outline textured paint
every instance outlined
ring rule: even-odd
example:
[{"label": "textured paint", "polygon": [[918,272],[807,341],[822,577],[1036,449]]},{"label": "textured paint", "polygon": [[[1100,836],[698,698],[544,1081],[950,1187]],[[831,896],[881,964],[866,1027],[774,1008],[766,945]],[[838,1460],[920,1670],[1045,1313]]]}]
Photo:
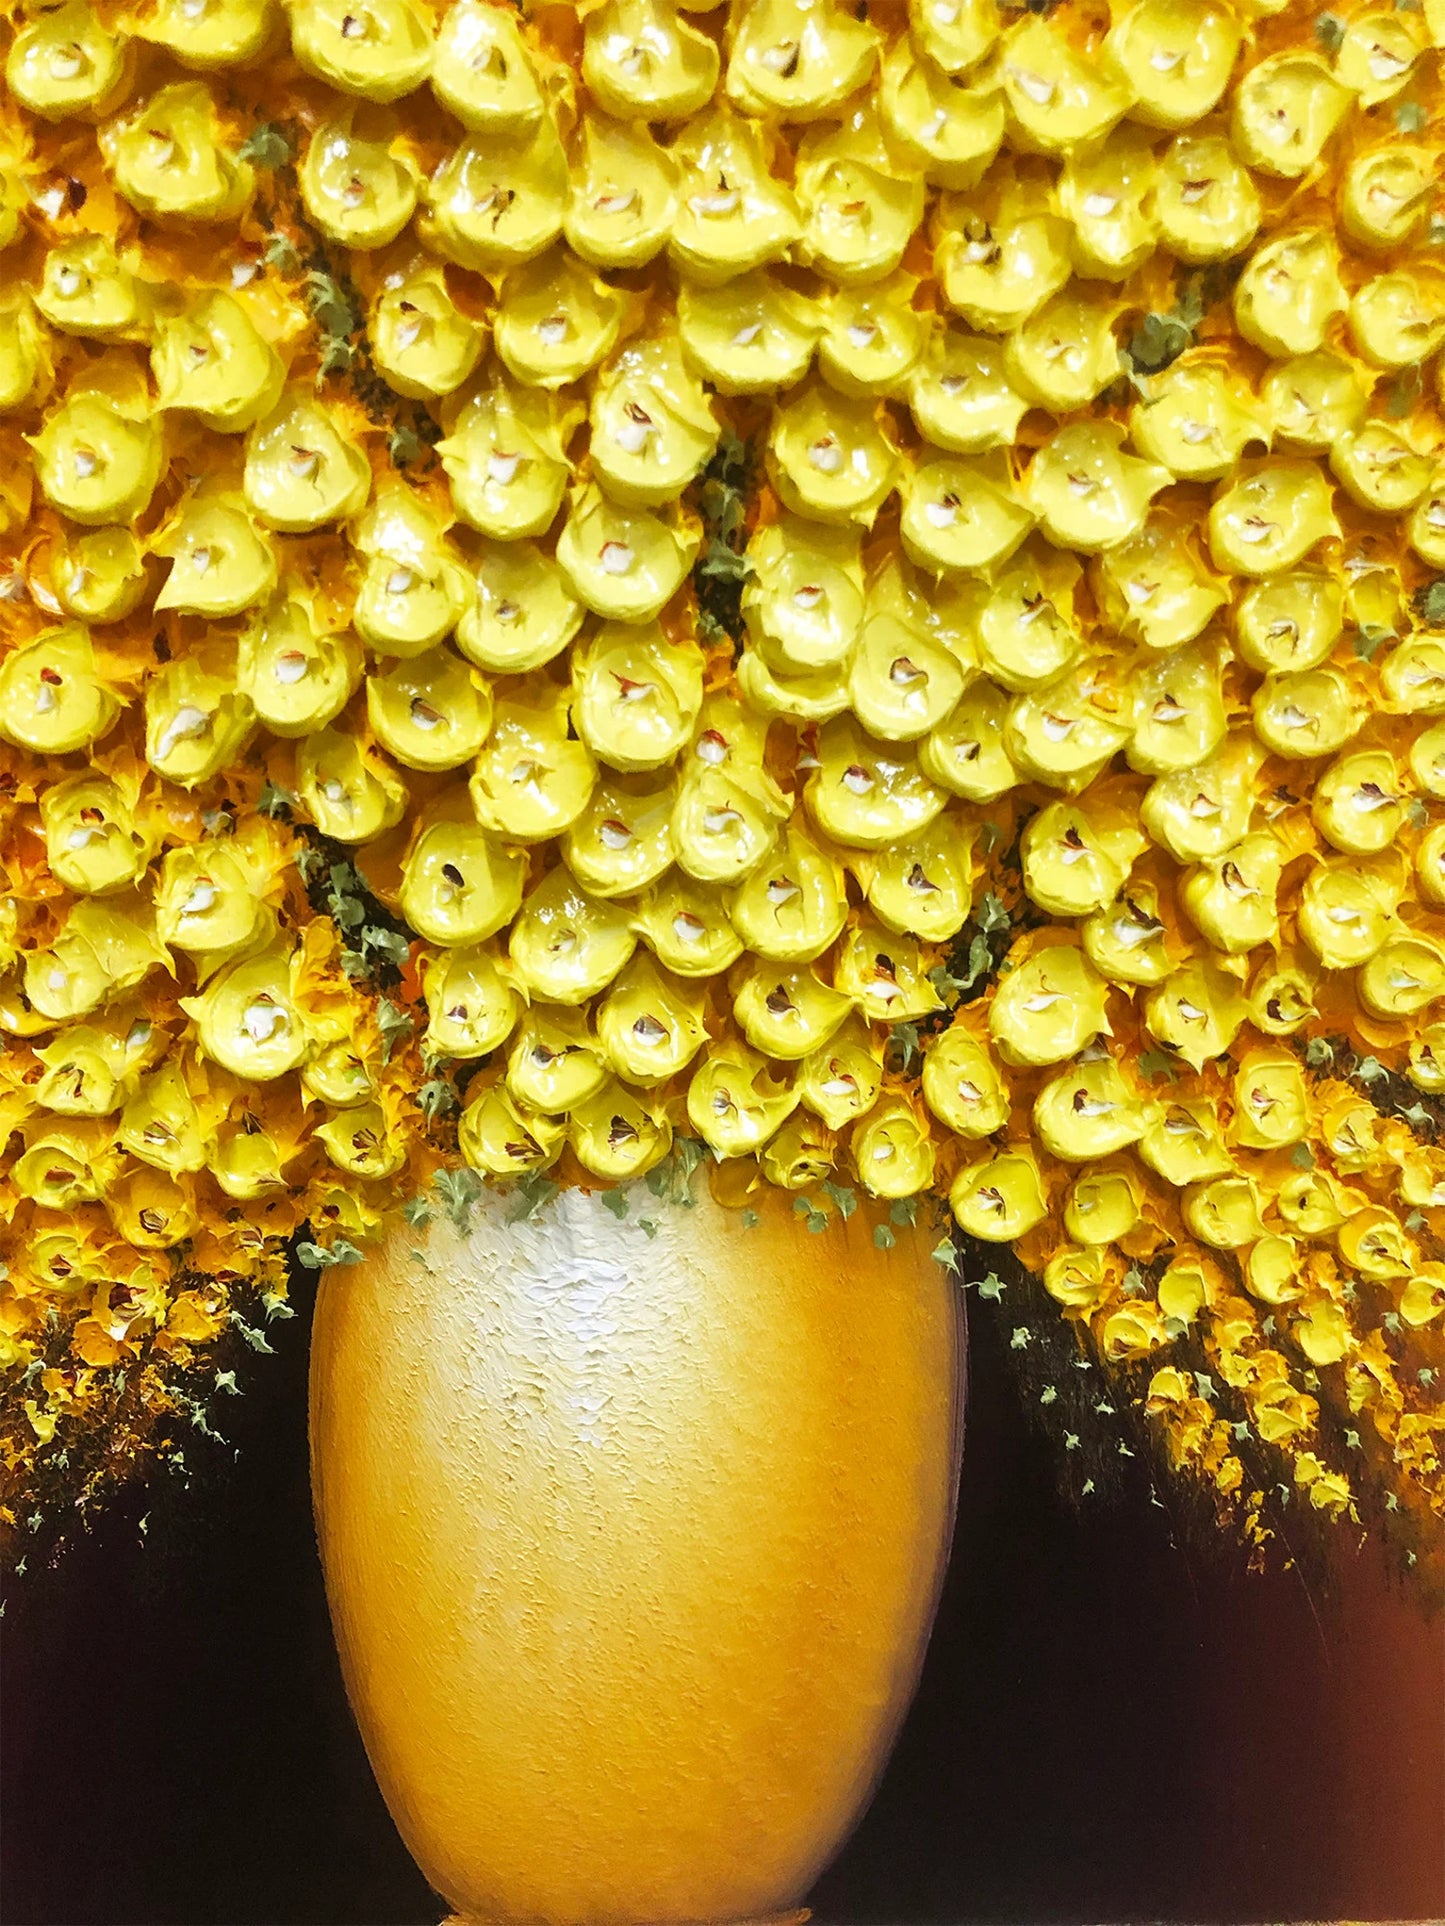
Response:
[{"label": "textured paint", "polygon": [[960,1442],[962,1336],[954,1286],[917,1232],[879,1253],[865,1212],[811,1236],[779,1192],[763,1195],[755,1228],[703,1197],[693,1211],[653,1205],[655,1239],[575,1190],[518,1224],[491,1206],[464,1241],[446,1223],[398,1236],[377,1260],[327,1274],[317,1308],[312,1365],[312,1459],[319,1536],[343,1670],[373,1766],[399,1828],[426,1875],[467,1921],[658,1922],[743,1919],[795,1903],[839,1844],[870,1793],[914,1687],[948,1549]]}]

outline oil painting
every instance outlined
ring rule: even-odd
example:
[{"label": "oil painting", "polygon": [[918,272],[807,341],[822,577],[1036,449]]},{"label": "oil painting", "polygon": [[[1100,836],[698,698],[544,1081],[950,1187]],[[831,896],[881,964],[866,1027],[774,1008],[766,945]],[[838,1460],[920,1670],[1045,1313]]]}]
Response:
[{"label": "oil painting", "polygon": [[22,1926],[962,1926],[1007,1921],[1439,1919],[1445,1894],[1445,0],[290,0],[11,0],[0,25],[0,1534],[4,1534],[4,1918]]}]

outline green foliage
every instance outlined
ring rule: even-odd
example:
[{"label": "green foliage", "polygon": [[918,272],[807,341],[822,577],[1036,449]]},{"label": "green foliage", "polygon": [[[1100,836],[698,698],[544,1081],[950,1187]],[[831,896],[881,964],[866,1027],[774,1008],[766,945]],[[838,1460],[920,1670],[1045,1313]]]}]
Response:
[{"label": "green foliage", "polygon": [[484,1194],[484,1186],[480,1175],[468,1166],[463,1165],[456,1168],[439,1170],[433,1181],[433,1190],[449,1220],[461,1234],[466,1234],[470,1227],[473,1210]]},{"label": "green foliage", "polygon": [[412,1013],[388,997],[383,996],[378,1001],[376,1013],[379,1032],[381,1037],[383,1062],[389,1061],[396,1047],[412,1035],[415,1028],[415,1020]]},{"label": "green foliage", "polygon": [[[321,852],[303,843],[297,849],[297,865],[307,886],[319,890],[321,908],[335,923],[342,937],[341,965],[350,979],[375,981],[389,971],[399,972],[410,959],[410,938],[376,919],[385,912],[372,896],[362,876],[348,860],[328,862]],[[326,871],[324,882],[320,876],[323,865]]]},{"label": "green foliage", "polygon": [[239,159],[266,170],[275,171],[289,164],[293,158],[293,151],[289,139],[276,123],[263,123],[255,128],[239,149]]},{"label": "green foliage", "polygon": [[272,818],[282,818],[288,816],[295,807],[296,798],[288,791],[274,783],[268,777],[258,797],[256,805],[258,812]]},{"label": "green foliage", "polygon": [[835,1206],[844,1220],[849,1219],[857,1207],[857,1199],[855,1191],[850,1187],[838,1183],[830,1179],[825,1179],[821,1187],[825,1195]]},{"label": "green foliage", "polygon": [[300,273],[302,265],[301,256],[289,238],[281,234],[272,234],[262,257],[263,265],[268,268],[274,268],[285,278],[293,278]]},{"label": "green foliage", "polygon": [[1431,627],[1445,628],[1445,577],[1438,577],[1418,591],[1416,604],[1423,620]]},{"label": "green foliage", "polygon": [[1375,655],[1384,643],[1397,639],[1394,630],[1378,624],[1365,623],[1360,625],[1353,639],[1353,649],[1358,658],[1368,663],[1373,661]]},{"label": "green foliage", "polygon": [[250,1324],[235,1310],[231,1310],[228,1315],[228,1321],[236,1330],[248,1347],[257,1353],[273,1354],[273,1348],[260,1329]]},{"label": "green foliage", "polygon": [[325,1269],[340,1265],[360,1263],[365,1253],[346,1239],[337,1239],[329,1246],[323,1246],[307,1241],[299,1242],[295,1248],[296,1257],[303,1266],[310,1269]]},{"label": "green foliage", "polygon": [[901,1022],[892,1026],[886,1048],[887,1067],[902,1074],[907,1074],[915,1060],[920,1060],[919,1039],[919,1029],[916,1022]]},{"label": "green foliage", "polygon": [[308,308],[318,329],[321,353],[318,380],[333,372],[343,372],[351,367],[355,356],[351,338],[361,330],[362,318],[351,294],[330,272],[312,267],[304,276],[304,293]]},{"label": "green foliage", "polygon": [[453,1114],[459,1110],[460,1104],[456,1090],[445,1077],[435,1076],[422,1083],[417,1090],[417,1101],[424,1116],[430,1121]]},{"label": "green foliage", "polygon": [[1342,44],[1346,33],[1346,22],[1339,16],[1331,12],[1323,12],[1316,17],[1314,24],[1315,37],[1321,48],[1328,52],[1336,52]]},{"label": "green foliage", "polygon": [[697,566],[698,574],[712,581],[741,583],[753,573],[751,560],[719,536],[714,535],[707,542]]},{"label": "green foliage", "polygon": [[389,438],[388,447],[391,460],[398,467],[408,466],[419,458],[423,446],[420,436],[411,424],[402,422],[394,425]]},{"label": "green foliage", "polygon": [[701,1139],[679,1134],[674,1139],[669,1155],[647,1173],[645,1181],[649,1190],[663,1202],[690,1208],[696,1204],[691,1188],[694,1173],[707,1157],[707,1149]]},{"label": "green foliage", "polygon": [[513,1207],[509,1213],[509,1221],[518,1222],[534,1218],[548,1202],[559,1193],[560,1186],[540,1172],[529,1172],[518,1178],[515,1183]]}]

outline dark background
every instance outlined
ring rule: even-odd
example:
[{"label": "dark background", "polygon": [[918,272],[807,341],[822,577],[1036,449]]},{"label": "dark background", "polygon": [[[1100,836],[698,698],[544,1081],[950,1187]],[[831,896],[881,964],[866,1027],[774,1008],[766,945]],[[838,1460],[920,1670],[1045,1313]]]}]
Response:
[{"label": "dark background", "polygon": [[[811,1900],[822,1923],[1197,1920],[1438,1917],[1445,1913],[1445,1641],[1389,1583],[1368,1548],[1330,1592],[1285,1570],[1250,1576],[1232,1548],[1175,1547],[1169,1514],[1147,1500],[1070,1508],[1055,1490],[1055,1445],[1027,1423],[996,1320],[973,1317],[969,1415],[956,1550],[918,1699],[874,1804]],[[431,1926],[445,1911],[410,1863],[371,1780],[334,1659],[310,1524],[304,1434],[305,1304],[296,1321],[272,1328],[278,1355],[249,1361],[243,1397],[215,1401],[238,1456],[212,1448],[189,1488],[131,1494],[57,1562],[9,1583],[3,1642],[3,1919],[11,1926]]]}]

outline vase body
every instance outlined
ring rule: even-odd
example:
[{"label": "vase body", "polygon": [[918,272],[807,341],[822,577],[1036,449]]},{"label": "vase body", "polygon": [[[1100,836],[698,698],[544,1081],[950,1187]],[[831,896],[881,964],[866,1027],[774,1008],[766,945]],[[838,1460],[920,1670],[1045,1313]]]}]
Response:
[{"label": "vase body", "polygon": [[403,1838],[429,1880],[465,1921],[591,1926],[750,1919],[796,1904],[839,1845],[869,1797],[915,1686],[949,1548],[961,1436],[963,1341],[956,1289],[919,1231],[878,1252],[865,1211],[811,1236],[779,1192],[757,1201],[757,1224],[703,1196],[692,1210],[652,1203],[653,1234],[580,1191],[566,1191],[522,1223],[489,1201],[464,1237],[443,1221],[398,1236],[366,1265],[327,1273],[317,1302],[311,1374],[312,1483],[328,1596],[349,1696],[380,1786]]}]

